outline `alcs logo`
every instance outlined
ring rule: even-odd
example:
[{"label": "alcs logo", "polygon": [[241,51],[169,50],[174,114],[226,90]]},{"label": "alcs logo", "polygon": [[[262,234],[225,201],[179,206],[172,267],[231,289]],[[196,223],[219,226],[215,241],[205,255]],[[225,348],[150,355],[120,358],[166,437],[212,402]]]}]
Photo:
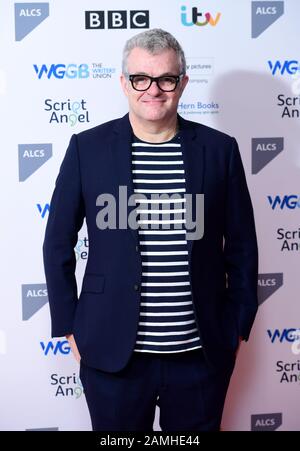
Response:
[{"label": "alcs logo", "polygon": [[16,41],[20,41],[26,36],[33,30],[49,16],[49,3],[15,3],[15,37]]},{"label": "alcs logo", "polygon": [[47,288],[45,283],[40,283],[38,284],[22,284],[21,288],[22,290],[22,320],[27,321],[39,311],[48,301],[48,295]]},{"label": "alcs logo", "polygon": [[186,14],[187,7],[182,5],[181,10],[181,23],[185,26],[191,26],[195,25],[201,27],[206,25],[209,24],[212,26],[216,26],[219,21],[221,15],[222,14],[218,12],[215,17],[214,19],[212,15],[212,14],[208,12],[204,13],[198,11],[197,7],[192,7],[192,20],[189,22],[187,19],[187,12]]},{"label": "alcs logo", "polygon": [[300,65],[299,61],[295,60],[285,60],[283,63],[278,60],[273,63],[272,61],[268,60],[268,65],[270,69],[273,76],[275,76],[275,74],[279,72],[282,76],[284,73],[288,73],[289,75],[293,75],[300,71]]},{"label": "alcs logo", "polygon": [[52,157],[52,144],[48,143],[43,144],[19,144],[18,147],[19,169],[19,181],[25,181],[29,177],[36,171]]},{"label": "alcs logo", "polygon": [[266,166],[284,150],[284,137],[275,137],[273,138],[252,138],[252,174],[256,174]]},{"label": "alcs logo", "polygon": [[281,210],[285,207],[292,209],[300,208],[300,196],[296,195],[286,195],[283,197],[278,196],[280,195],[276,195],[274,199],[272,196],[267,196],[273,211],[279,204]]},{"label": "alcs logo", "polygon": [[284,14],[284,1],[269,1],[263,1],[252,1],[252,22],[251,26],[252,30],[252,38],[256,38],[259,36],[275,22]]},{"label": "alcs logo", "polygon": [[267,414],[259,414],[251,415],[251,431],[274,431],[282,425],[282,413],[269,413]]}]

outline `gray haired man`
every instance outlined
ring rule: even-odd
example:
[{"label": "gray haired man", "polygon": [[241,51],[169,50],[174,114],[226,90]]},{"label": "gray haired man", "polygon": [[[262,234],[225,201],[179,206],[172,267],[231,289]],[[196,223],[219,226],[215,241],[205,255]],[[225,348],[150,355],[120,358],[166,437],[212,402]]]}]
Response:
[{"label": "gray haired man", "polygon": [[[178,102],[188,82],[184,52],[176,39],[167,31],[152,29],[134,36],[125,44],[121,82],[122,88],[128,99],[129,114],[73,136],[60,169],[52,199],[44,244],[44,260],[52,322],[52,336],[67,336],[75,356],[80,363],[80,373],[94,430],[111,431],[152,431],[156,405],[160,407],[160,425],[163,431],[194,431],[219,430],[225,398],[240,341],[248,339],[257,309],[257,245],[252,207],[237,143],[234,138],[206,126],[185,120],[177,114]],[[135,195],[138,216],[136,229],[120,227],[100,229],[96,220],[99,210],[98,195],[109,193],[119,202],[119,187],[126,187],[128,196]],[[204,194],[204,236],[200,239],[187,239],[187,196]],[[79,299],[77,295],[74,248],[84,217],[87,224],[89,239],[89,255]]]}]

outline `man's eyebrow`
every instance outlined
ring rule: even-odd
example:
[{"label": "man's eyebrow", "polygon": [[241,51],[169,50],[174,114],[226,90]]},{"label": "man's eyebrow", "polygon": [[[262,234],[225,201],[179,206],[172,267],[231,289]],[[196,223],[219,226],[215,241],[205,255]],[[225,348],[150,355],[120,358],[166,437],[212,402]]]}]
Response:
[{"label": "man's eyebrow", "polygon": [[150,76],[150,75],[146,73],[141,71],[138,71],[133,74],[134,75],[145,75]]},{"label": "man's eyebrow", "polygon": [[173,72],[166,72],[160,75],[161,76],[178,76],[178,74],[174,74]]},{"label": "man's eyebrow", "polygon": [[[165,72],[158,76],[158,77],[169,76],[176,76],[174,77],[178,76],[178,75],[171,72]],[[135,72],[134,75],[145,75],[151,77],[148,73],[144,72]],[[154,78],[156,78],[155,76]]]}]

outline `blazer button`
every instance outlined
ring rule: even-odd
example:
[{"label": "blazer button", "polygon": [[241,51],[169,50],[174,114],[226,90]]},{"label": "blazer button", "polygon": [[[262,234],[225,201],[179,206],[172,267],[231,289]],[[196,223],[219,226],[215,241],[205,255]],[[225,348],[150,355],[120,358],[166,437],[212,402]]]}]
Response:
[{"label": "blazer button", "polygon": [[134,284],[134,290],[137,291],[139,290],[139,285],[138,284]]},{"label": "blazer button", "polygon": [[136,252],[140,251],[139,250],[139,248],[137,244],[135,248]]}]

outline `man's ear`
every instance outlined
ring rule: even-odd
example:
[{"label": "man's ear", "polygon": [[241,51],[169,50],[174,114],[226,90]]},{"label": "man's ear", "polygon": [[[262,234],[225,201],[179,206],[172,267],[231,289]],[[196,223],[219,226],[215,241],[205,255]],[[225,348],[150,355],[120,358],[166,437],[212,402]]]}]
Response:
[{"label": "man's ear", "polygon": [[120,77],[120,80],[123,91],[126,96],[128,96],[128,81],[124,74],[122,73]]},{"label": "man's ear", "polygon": [[189,80],[189,79],[188,75],[184,75],[184,76],[181,81],[180,88],[180,98],[182,94]]}]

